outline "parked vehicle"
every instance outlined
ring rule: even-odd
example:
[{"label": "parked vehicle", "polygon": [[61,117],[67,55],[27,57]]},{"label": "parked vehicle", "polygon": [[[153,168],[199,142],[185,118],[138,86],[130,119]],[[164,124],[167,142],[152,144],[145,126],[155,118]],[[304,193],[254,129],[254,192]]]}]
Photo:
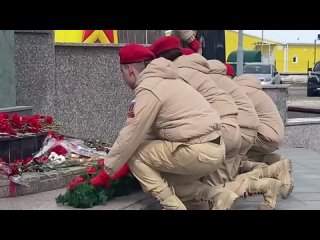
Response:
[{"label": "parked vehicle", "polygon": [[246,74],[250,74],[255,75],[255,77],[262,83],[260,84],[264,85],[281,84],[282,83],[280,75],[273,64],[258,62],[260,63],[246,63],[243,68],[243,73]]},{"label": "parked vehicle", "polygon": [[320,61],[317,61],[313,69],[310,69],[307,82],[307,96],[320,96]]}]

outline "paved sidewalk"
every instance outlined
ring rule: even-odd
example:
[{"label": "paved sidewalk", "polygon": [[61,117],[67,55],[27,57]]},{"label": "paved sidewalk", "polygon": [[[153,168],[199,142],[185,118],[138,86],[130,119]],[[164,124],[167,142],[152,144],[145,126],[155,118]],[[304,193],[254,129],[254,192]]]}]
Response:
[{"label": "paved sidewalk", "polygon": [[312,109],[320,109],[320,97],[314,97],[306,99],[306,97],[296,97],[293,99],[289,99],[288,102],[287,101],[289,107],[298,107]]},{"label": "paved sidewalk", "polygon": [[[300,148],[282,148],[279,152],[292,159],[293,163],[295,186],[293,193],[288,199],[282,199],[279,195],[279,199],[276,210],[311,210],[320,209],[320,154],[312,151]],[[54,200],[60,193],[64,193],[66,189],[60,189],[58,190],[50,191],[41,193],[22,196],[14,198],[0,198],[0,210],[10,209],[21,210],[33,209],[34,210],[71,210],[75,208],[64,206],[58,206]],[[131,210],[154,209],[158,209],[159,207],[156,201],[143,193],[139,192],[128,196],[115,199],[102,206],[98,206],[90,209],[97,210]],[[262,196],[257,196],[246,199],[240,199],[236,204],[235,209],[240,210],[253,210],[257,208],[260,201],[262,201]]]},{"label": "paved sidewalk", "polygon": [[[276,209],[281,210],[320,210],[320,154],[312,151],[301,148],[282,148],[279,152],[288,157],[292,160],[293,168],[294,183],[295,187],[291,196],[287,199],[282,199],[280,196],[279,198]],[[256,196],[246,199],[240,199],[236,205],[235,209],[248,210],[256,209],[260,201],[262,201],[262,196]]]}]

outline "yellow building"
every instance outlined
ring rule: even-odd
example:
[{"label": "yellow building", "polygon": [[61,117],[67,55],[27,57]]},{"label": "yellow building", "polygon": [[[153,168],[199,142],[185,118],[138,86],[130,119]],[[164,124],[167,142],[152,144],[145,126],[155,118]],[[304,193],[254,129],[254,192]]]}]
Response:
[{"label": "yellow building", "polygon": [[[267,39],[263,39],[263,46],[262,44],[262,40],[260,36],[253,36],[248,34],[244,34],[243,41],[243,46],[244,50],[250,50],[261,51],[262,59],[263,62],[267,62],[275,64],[277,69],[280,73],[306,73],[308,68],[313,66],[315,62],[320,60],[320,49],[315,48],[315,45],[311,43],[307,44],[301,43],[282,43]],[[55,42],[98,43],[96,42],[105,43],[119,43],[117,30],[55,30]],[[231,30],[225,30],[226,48],[226,60],[230,53],[237,50],[238,46],[238,32]],[[171,35],[171,29],[165,33]]]},{"label": "yellow building", "polygon": [[[265,39],[263,39],[263,46],[261,41],[262,41],[261,37],[254,36],[246,34],[244,34],[243,37],[243,48],[244,50],[248,50],[261,51],[261,57],[263,62],[277,63],[277,60],[275,54],[275,50],[281,43]],[[226,47],[226,59],[227,59],[230,53],[234,51],[237,51],[238,47],[238,31],[227,30],[225,31]]]},{"label": "yellow building", "polygon": [[[310,43],[282,43],[270,40],[263,39],[263,47],[261,41],[261,37],[244,34],[243,41],[243,46],[244,50],[249,50],[262,51],[262,62],[269,62],[275,64],[277,69],[281,73],[307,73],[308,67],[313,67],[314,63],[315,62],[320,60],[320,48],[318,49],[319,45],[315,46],[314,44]],[[237,50],[238,46],[238,32],[230,30],[225,30],[226,46],[226,59],[230,53]]]},{"label": "yellow building", "polygon": [[315,49],[315,44],[299,43],[289,43],[287,44],[279,45],[276,50],[275,53],[276,58],[279,65],[277,64],[279,72],[298,73],[307,73],[308,67],[312,68],[315,62],[320,60],[320,48],[318,51],[318,44]]}]

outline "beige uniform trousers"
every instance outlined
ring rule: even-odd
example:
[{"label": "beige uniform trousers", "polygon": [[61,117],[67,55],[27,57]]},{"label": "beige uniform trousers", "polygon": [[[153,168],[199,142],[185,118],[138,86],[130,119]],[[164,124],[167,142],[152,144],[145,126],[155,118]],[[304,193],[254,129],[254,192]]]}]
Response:
[{"label": "beige uniform trousers", "polygon": [[[202,184],[199,179],[214,171],[219,167],[220,167],[225,156],[225,147],[223,141],[220,141],[220,145],[211,142],[206,143],[187,145],[179,143],[175,143],[163,140],[156,140],[143,143],[135,153],[128,163],[131,171],[141,184],[143,190],[150,193],[155,196],[170,186],[173,186],[176,191],[176,195],[181,198],[192,199],[196,193],[196,191]],[[179,196],[178,192],[183,192],[184,196]]]},{"label": "beige uniform trousers", "polygon": [[241,145],[241,135],[240,128],[235,118],[229,118],[227,119],[222,119],[222,137],[225,144],[226,151],[226,155],[225,159],[222,163],[222,166],[208,176],[204,178],[204,181],[209,181],[215,185],[223,185],[227,182],[233,181],[234,173],[233,173],[235,166],[233,165],[237,164],[236,160],[240,159],[238,155]]},{"label": "beige uniform trousers", "polygon": [[279,143],[274,143],[267,141],[261,137],[262,136],[258,133],[254,143],[252,147],[247,153],[247,155],[251,161],[256,162],[261,162],[269,164],[271,164],[280,160],[281,159],[281,155],[273,152],[279,149]]},{"label": "beige uniform trousers", "polygon": [[[235,166],[233,173],[234,175],[233,174],[234,178],[236,175],[251,171],[258,167],[263,167],[266,165],[256,162],[258,163],[252,163],[249,165],[253,167],[251,168],[244,167],[245,163],[245,161],[249,161],[249,158],[251,162],[251,160],[248,155],[248,151],[251,150],[254,144],[257,137],[252,133],[250,134],[246,134],[246,132],[242,131],[241,132],[241,138],[242,136],[241,144],[241,148],[239,152],[240,157],[234,166]],[[256,132],[254,131],[253,131],[251,132]]]}]

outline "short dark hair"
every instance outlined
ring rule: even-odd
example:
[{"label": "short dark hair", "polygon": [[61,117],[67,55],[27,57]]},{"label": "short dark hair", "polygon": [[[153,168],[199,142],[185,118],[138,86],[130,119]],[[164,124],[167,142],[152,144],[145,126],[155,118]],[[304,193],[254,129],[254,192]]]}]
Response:
[{"label": "short dark hair", "polygon": [[181,56],[182,56],[182,52],[181,49],[176,48],[174,49],[170,49],[166,51],[162,52],[156,56],[158,57],[162,57],[167,59],[171,61],[173,61],[177,58]]},{"label": "short dark hair", "polygon": [[[146,61],[134,63],[131,63],[129,64],[134,66],[134,67],[139,73],[143,71],[152,60],[146,60]],[[121,64],[121,66],[130,65],[128,64]]]},{"label": "short dark hair", "polygon": [[142,72],[152,60],[145,60],[145,61],[137,63],[133,63],[134,66],[138,72]]}]

